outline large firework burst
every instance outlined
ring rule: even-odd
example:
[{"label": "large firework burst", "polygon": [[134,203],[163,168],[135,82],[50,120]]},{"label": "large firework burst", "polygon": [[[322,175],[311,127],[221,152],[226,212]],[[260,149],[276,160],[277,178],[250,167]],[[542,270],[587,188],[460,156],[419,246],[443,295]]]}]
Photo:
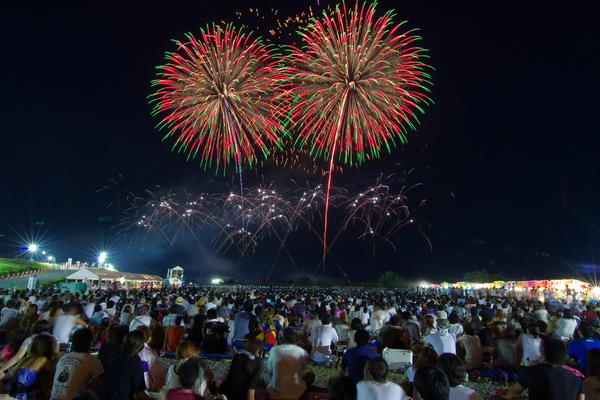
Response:
[{"label": "large firework burst", "polygon": [[[362,163],[368,159],[379,157],[382,149],[389,151],[395,145],[406,141],[407,128],[414,128],[418,113],[424,113],[423,106],[430,102],[427,94],[430,81],[425,62],[426,50],[414,44],[420,39],[413,30],[402,31],[403,24],[394,24],[394,13],[390,11],[377,19],[374,5],[357,4],[349,9],[344,2],[332,13],[324,12],[322,19],[315,20],[300,33],[305,45],[301,48],[290,46],[287,73],[290,84],[286,93],[290,97],[291,116],[298,134],[296,144],[307,149],[314,158],[324,158],[329,161],[328,192],[331,185],[332,174],[336,160],[349,165]],[[324,258],[327,251],[327,229],[328,201],[326,206],[324,225]]]},{"label": "large firework burst", "polygon": [[224,170],[230,165],[239,170],[245,165],[251,166],[256,162],[258,152],[266,156],[273,145],[278,143],[278,135],[282,128],[279,107],[271,100],[280,84],[282,76],[272,49],[251,35],[230,25],[223,26],[212,25],[202,30],[199,39],[188,33],[184,42],[176,41],[177,51],[166,53],[167,64],[158,67],[157,79],[151,82],[158,89],[149,97],[154,105],[152,115],[164,114],[158,126],[166,131],[165,140],[173,135],[176,139],[172,148],[187,154],[188,159],[199,157],[204,168],[213,167]]}]

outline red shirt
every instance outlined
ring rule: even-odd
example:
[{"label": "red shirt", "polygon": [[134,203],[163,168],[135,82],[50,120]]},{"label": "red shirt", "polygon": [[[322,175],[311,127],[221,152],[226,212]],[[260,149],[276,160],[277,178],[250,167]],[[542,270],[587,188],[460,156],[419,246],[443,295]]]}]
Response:
[{"label": "red shirt", "polygon": [[166,331],[166,338],[165,351],[170,352],[174,352],[181,341],[182,341],[185,331],[184,327],[180,326],[169,326]]},{"label": "red shirt", "polygon": [[166,400],[201,400],[202,396],[195,394],[192,388],[187,389],[181,387],[177,388],[173,388],[168,391],[166,396]]}]

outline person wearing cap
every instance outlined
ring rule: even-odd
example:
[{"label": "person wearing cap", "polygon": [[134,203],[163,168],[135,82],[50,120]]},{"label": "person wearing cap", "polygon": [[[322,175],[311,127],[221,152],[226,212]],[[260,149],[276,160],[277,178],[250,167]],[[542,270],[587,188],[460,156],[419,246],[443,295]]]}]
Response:
[{"label": "person wearing cap", "polygon": [[444,353],[449,353],[456,354],[456,338],[449,331],[449,323],[446,312],[441,311],[437,320],[438,332],[429,334],[424,337],[425,343],[433,347],[437,354],[440,355]]}]

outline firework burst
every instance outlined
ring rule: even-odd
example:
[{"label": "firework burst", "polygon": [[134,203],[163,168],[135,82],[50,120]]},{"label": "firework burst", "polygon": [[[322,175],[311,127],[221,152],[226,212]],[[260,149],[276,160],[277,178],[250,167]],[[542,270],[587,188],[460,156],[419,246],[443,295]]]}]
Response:
[{"label": "firework burst", "polygon": [[282,130],[280,109],[272,99],[277,93],[282,76],[273,49],[251,35],[230,25],[223,26],[212,25],[202,30],[199,39],[188,33],[184,42],[176,41],[177,51],[166,53],[167,64],[159,67],[157,77],[151,84],[157,89],[149,98],[154,105],[152,115],[163,115],[158,127],[166,132],[165,139],[175,137],[173,149],[187,154],[188,159],[199,157],[204,168],[226,169],[230,165],[239,170],[245,165],[252,167],[256,162],[258,152],[266,157],[273,145],[277,144]]},{"label": "firework burst", "polygon": [[[389,12],[378,18],[375,14],[375,4],[361,5],[357,2],[353,8],[347,8],[345,2],[332,13],[324,12],[322,19],[315,20],[300,33],[305,47],[289,46],[289,64],[286,71],[289,81],[286,93],[289,99],[291,118],[297,131],[296,145],[307,149],[311,157],[328,159],[329,167],[327,198],[336,161],[349,165],[360,164],[371,158],[378,158],[383,149],[390,151],[396,144],[405,142],[408,129],[414,129],[418,114],[424,112],[424,106],[430,103],[428,95],[430,79],[425,62],[427,51],[415,44],[421,39],[413,30],[403,31],[403,23],[394,24],[394,12]],[[327,250],[327,220],[329,201],[326,202],[324,224],[324,258]]]}]

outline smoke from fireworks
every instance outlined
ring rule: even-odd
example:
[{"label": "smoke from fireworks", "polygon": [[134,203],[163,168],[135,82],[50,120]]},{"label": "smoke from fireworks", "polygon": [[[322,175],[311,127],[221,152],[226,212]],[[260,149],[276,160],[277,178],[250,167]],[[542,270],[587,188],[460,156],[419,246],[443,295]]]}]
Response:
[{"label": "smoke from fireworks", "polygon": [[212,25],[202,30],[199,39],[188,33],[184,42],[176,41],[177,51],[166,53],[167,65],[157,67],[159,76],[151,83],[157,90],[149,97],[154,105],[152,115],[163,115],[158,127],[167,131],[165,139],[175,136],[174,149],[187,154],[188,159],[199,157],[203,168],[213,167],[224,170],[230,165],[239,170],[245,165],[254,166],[259,152],[266,157],[271,147],[278,142],[282,128],[280,110],[276,102],[272,101],[279,87],[282,76],[272,49],[251,35],[230,25],[224,26]]},{"label": "smoke from fireworks", "polygon": [[324,12],[322,19],[315,20],[300,33],[305,45],[301,48],[294,46],[289,47],[289,64],[287,68],[289,83],[287,94],[291,108],[290,113],[297,135],[296,143],[302,148],[308,147],[308,151],[314,158],[325,158],[329,163],[329,171],[323,235],[324,242],[323,253],[324,260],[327,249],[328,201],[334,167],[337,162],[350,165],[362,163],[371,158],[378,158],[383,148],[389,152],[394,145],[406,142],[407,127],[414,129],[418,113],[424,113],[423,106],[430,103],[427,93],[430,83],[425,62],[426,50],[414,44],[421,38],[413,31],[402,31],[403,24],[394,24],[394,14],[390,11],[378,19],[375,14],[375,5],[359,5],[358,1],[353,8],[347,9],[345,2],[332,13]]}]

